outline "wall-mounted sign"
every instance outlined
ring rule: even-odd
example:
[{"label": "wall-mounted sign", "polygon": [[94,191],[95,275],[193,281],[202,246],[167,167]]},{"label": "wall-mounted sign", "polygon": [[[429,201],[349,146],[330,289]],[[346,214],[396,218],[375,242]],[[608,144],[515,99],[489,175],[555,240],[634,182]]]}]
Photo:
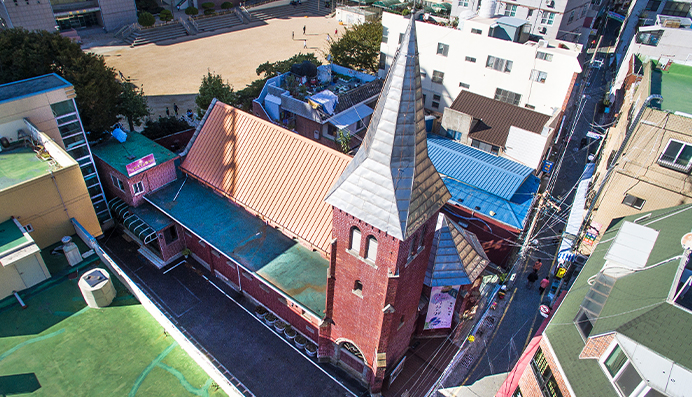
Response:
[{"label": "wall-mounted sign", "polygon": [[143,171],[150,168],[154,167],[156,164],[156,162],[153,154],[150,154],[137,160],[131,163],[126,165],[126,169],[128,173],[128,178]]},{"label": "wall-mounted sign", "polygon": [[542,172],[549,174],[551,172],[554,165],[554,162],[544,160],[542,166]]},{"label": "wall-mounted sign", "polygon": [[625,16],[619,14],[612,11],[610,11],[607,13],[607,17],[618,21],[622,23],[625,19]]},{"label": "wall-mounted sign", "polygon": [[442,287],[432,287],[430,301],[428,307],[428,311],[423,329],[434,329],[449,328],[451,327],[454,308],[459,289],[459,286],[446,286]]}]

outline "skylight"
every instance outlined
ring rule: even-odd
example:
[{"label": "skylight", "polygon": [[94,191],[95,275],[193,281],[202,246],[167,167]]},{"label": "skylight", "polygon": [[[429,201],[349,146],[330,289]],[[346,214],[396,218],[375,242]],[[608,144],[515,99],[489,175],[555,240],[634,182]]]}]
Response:
[{"label": "skylight", "polygon": [[658,236],[658,231],[648,227],[630,222],[625,222],[619,230],[615,239],[609,248],[605,256],[606,262],[602,271],[613,277],[618,278],[628,274],[635,270],[644,268],[647,263],[649,256]]}]

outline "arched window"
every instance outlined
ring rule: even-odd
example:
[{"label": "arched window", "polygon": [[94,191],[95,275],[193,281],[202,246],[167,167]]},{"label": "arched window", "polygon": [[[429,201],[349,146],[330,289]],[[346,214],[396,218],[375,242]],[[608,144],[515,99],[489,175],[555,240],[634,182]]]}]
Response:
[{"label": "arched window", "polygon": [[355,227],[352,227],[350,235],[349,250],[359,253],[360,251],[361,233],[359,229]]},{"label": "arched window", "polygon": [[418,236],[417,234],[413,234],[415,235],[411,238],[410,247],[409,258],[415,256],[418,251],[418,247],[417,240]]},{"label": "arched window", "polygon": [[421,234],[419,240],[419,247],[422,249],[424,246],[425,242],[425,238],[427,230],[427,225],[423,225],[421,229]]},{"label": "arched window", "polygon": [[372,236],[370,236],[367,241],[366,254],[365,258],[371,261],[375,263],[377,255],[378,243],[376,239]]}]

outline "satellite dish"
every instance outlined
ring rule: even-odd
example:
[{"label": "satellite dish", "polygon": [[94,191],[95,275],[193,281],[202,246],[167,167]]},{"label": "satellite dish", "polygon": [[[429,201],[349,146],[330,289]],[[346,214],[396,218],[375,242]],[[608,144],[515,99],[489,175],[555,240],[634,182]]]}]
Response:
[{"label": "satellite dish", "polygon": [[681,244],[684,250],[692,250],[692,233],[686,233],[681,239]]}]

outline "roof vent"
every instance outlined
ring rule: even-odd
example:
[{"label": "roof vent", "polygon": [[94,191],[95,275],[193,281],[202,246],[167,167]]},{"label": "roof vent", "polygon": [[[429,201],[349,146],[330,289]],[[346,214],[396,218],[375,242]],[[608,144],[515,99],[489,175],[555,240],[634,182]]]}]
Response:
[{"label": "roof vent", "polygon": [[481,207],[477,206],[474,207],[476,211],[477,209],[478,211],[481,210]]},{"label": "roof vent", "polygon": [[494,217],[496,214],[494,211],[489,211],[489,215]]}]

